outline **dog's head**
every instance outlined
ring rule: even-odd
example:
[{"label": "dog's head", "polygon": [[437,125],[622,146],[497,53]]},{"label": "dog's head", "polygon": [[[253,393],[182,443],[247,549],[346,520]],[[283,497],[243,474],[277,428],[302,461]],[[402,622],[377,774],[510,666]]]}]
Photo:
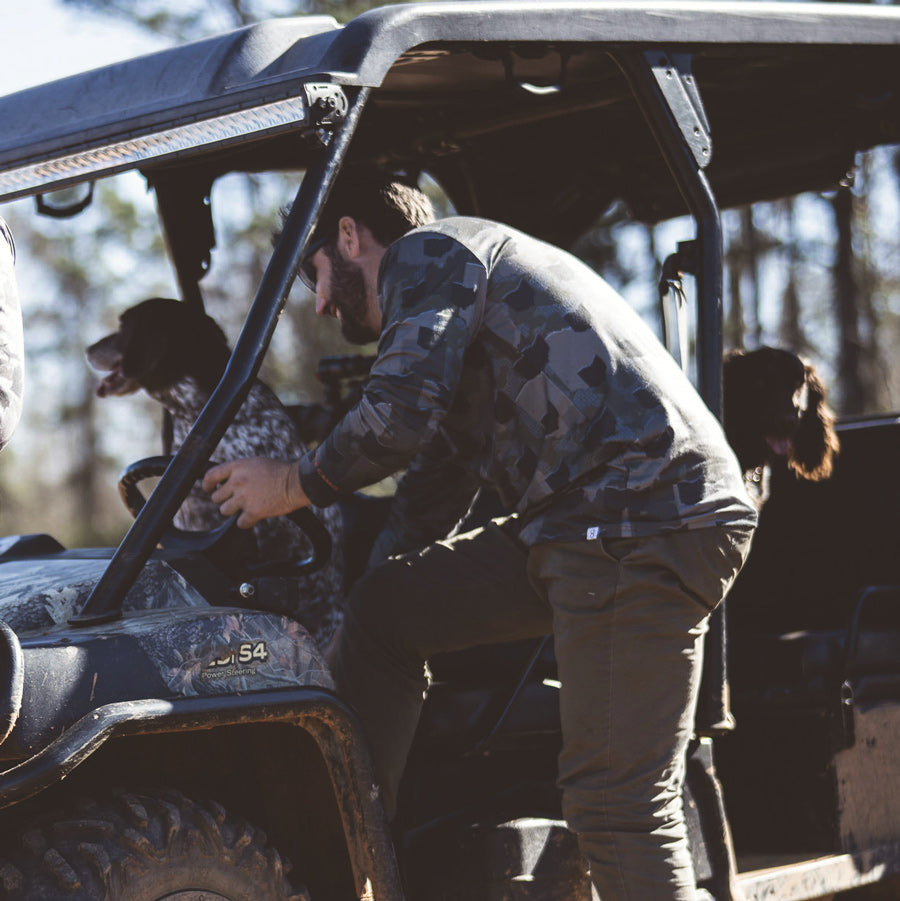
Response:
[{"label": "dog's head", "polygon": [[106,374],[97,389],[98,396],[123,395],[132,393],[142,388],[150,392],[165,391],[187,377],[192,377],[210,391],[222,376],[229,357],[229,348],[224,334],[215,321],[201,311],[183,302],[168,298],[150,298],[126,310],[119,316],[119,329],[87,348],[86,355],[92,367]]},{"label": "dog's head", "polygon": [[744,470],[762,466],[776,458],[782,458],[799,477],[816,481],[831,476],[834,455],[839,451],[839,441],[834,428],[834,417],[826,402],[826,390],[814,367],[790,351],[769,347],[762,347],[750,352],[734,351],[726,357],[723,373],[724,421],[726,434]]}]

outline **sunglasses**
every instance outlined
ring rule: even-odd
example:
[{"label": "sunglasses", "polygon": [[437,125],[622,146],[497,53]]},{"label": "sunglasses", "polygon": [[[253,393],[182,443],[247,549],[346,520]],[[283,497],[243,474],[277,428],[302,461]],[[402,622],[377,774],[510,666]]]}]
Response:
[{"label": "sunglasses", "polygon": [[316,252],[328,243],[328,238],[322,237],[312,242],[308,248],[300,264],[298,272],[298,276],[300,280],[308,290],[315,294],[316,291],[317,273],[314,265],[312,259]]}]

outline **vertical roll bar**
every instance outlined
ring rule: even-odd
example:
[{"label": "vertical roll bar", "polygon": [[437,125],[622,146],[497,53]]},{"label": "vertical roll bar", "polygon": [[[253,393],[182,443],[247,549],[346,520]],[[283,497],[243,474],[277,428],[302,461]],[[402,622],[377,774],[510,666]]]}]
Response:
[{"label": "vertical roll bar", "polygon": [[101,622],[118,617],[122,601],[194,483],[247,395],[261,365],[279,317],[294,281],[297,269],[321,210],[348,149],[369,93],[369,88],[362,88],[350,101],[346,117],[333,134],[323,158],[303,179],[275,250],[269,262],[223,376],[162,478],[116,551],[108,566],[79,613],[71,620],[75,623]]},{"label": "vertical roll bar", "polygon": [[[690,67],[689,54],[671,54],[661,50],[646,51],[613,53],[613,57],[625,75],[696,225],[697,345],[698,389],[706,404],[721,421],[722,414],[722,387],[721,360],[723,345],[722,321],[723,243],[719,211],[704,169],[708,165],[712,152],[709,127]],[[696,718],[696,730],[702,735],[733,729],[734,723],[730,708],[726,652],[725,604],[712,614],[705,646],[703,679]]]}]

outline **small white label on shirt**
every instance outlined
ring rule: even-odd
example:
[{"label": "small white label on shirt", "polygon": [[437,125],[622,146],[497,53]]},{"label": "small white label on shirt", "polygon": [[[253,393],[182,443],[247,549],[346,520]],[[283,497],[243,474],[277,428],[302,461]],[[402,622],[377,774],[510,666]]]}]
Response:
[{"label": "small white label on shirt", "polygon": [[587,529],[586,536],[587,540],[593,540],[598,538],[600,533],[599,527],[594,526]]}]

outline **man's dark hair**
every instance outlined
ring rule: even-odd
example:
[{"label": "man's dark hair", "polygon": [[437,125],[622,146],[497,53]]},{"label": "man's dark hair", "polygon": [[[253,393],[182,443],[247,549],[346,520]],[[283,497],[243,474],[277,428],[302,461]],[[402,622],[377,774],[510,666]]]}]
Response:
[{"label": "man's dark hair", "polygon": [[311,244],[330,242],[336,237],[338,222],[342,217],[348,216],[365,225],[380,244],[387,246],[411,229],[434,220],[434,211],[430,200],[418,187],[396,174],[372,168],[354,167],[343,172],[334,186],[313,235]]}]

